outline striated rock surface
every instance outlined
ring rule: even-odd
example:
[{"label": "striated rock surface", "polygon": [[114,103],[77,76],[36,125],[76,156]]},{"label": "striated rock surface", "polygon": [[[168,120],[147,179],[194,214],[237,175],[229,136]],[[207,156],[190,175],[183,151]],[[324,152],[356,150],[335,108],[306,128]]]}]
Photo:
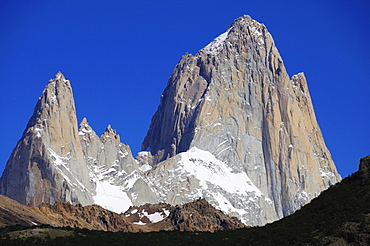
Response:
[{"label": "striated rock surface", "polygon": [[9,197],[23,204],[31,203],[37,205],[44,203],[49,203],[53,204],[56,200],[61,200],[76,203],[88,204],[93,202],[92,197],[89,191],[93,189],[93,184],[89,182],[89,173],[84,161],[84,157],[78,134],[76,111],[70,82],[59,72],[54,79],[50,80],[38,101],[33,114],[29,121],[21,139],[19,140],[8,161],[0,181],[0,193]]},{"label": "striated rock surface", "polygon": [[143,180],[143,173],[151,169],[148,163],[149,154],[144,152],[139,154],[140,161],[135,160],[128,145],[120,142],[120,137],[113,128],[109,125],[104,133],[99,137],[84,118],[78,127],[75,106],[70,82],[59,72],[47,85],[38,101],[33,114],[22,136],[9,159],[0,181],[0,193],[9,197],[23,204],[30,203],[37,206],[43,203],[53,204],[58,200],[75,204],[89,205],[94,203],[116,212],[124,212],[132,205],[136,205],[159,201],[147,182]]},{"label": "striated rock surface", "polygon": [[[214,205],[220,209],[227,202],[227,212],[232,213],[236,212],[249,224],[255,225],[267,223],[292,213],[315,197],[323,190],[341,179],[336,170],[317,123],[304,74],[300,73],[289,78],[280,55],[269,32],[265,26],[247,16],[239,18],[222,34],[195,55],[184,55],[175,68],[162,95],[159,107],[152,119],[151,125],[141,148],[149,149],[154,157],[152,165],[156,165],[160,169],[164,166],[169,166],[169,171],[178,166],[178,156],[185,157],[180,153],[196,148],[206,151],[225,164],[231,173],[241,175],[245,174],[252,185],[257,188],[259,192],[237,192],[229,193],[219,186],[207,183],[200,192]],[[201,186],[189,178],[180,183],[177,189],[182,191],[164,200],[170,202],[174,199],[189,202],[185,197]],[[166,160],[174,155],[174,159]],[[215,162],[209,163],[212,167]]]},{"label": "striated rock surface", "polygon": [[[241,16],[227,30],[195,55],[185,54],[176,66],[161,97],[160,104],[152,119],[151,125],[142,145],[143,151],[134,158],[128,145],[121,142],[120,137],[110,124],[100,138],[84,118],[78,127],[72,92],[69,82],[60,72],[46,87],[36,106],[33,114],[21,139],[12,153],[0,181],[0,192],[24,204],[54,203],[58,200],[84,205],[95,204],[119,213],[124,212],[131,206],[139,206],[147,203],[184,204],[203,198],[213,206],[229,215],[238,217],[245,225],[263,225],[291,214],[331,185],[341,180],[327,148],[316,120],[306,80],[303,73],[289,77],[271,35],[265,26],[247,16]],[[179,229],[197,227],[190,221],[185,225],[178,221],[171,224]],[[201,222],[210,230],[218,230],[205,223]],[[184,218],[189,215],[182,213],[175,218]]]},{"label": "striated rock surface", "polygon": [[143,180],[143,171],[150,170],[151,166],[143,164],[145,160],[145,155],[141,155],[142,162],[136,161],[133,157],[130,147],[126,144],[120,142],[120,137],[113,128],[109,125],[101,137],[98,137],[90,126],[85,117],[80,124],[79,135],[84,155],[90,174],[90,181],[96,185],[96,190],[92,191],[94,202],[106,208],[116,212],[124,212],[132,205],[138,205],[152,202],[154,203],[158,202],[156,195],[151,189],[149,184]]}]

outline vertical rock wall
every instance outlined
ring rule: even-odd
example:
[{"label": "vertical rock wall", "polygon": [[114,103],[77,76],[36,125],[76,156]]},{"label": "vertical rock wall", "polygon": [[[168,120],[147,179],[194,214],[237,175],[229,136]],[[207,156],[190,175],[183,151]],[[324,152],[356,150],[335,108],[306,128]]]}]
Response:
[{"label": "vertical rock wall", "polygon": [[143,149],[150,149],[153,156],[154,164],[194,147],[209,151],[219,160],[225,162],[235,172],[245,172],[262,193],[272,201],[275,209],[271,214],[276,213],[277,219],[290,214],[315,197],[323,190],[341,179],[337,172],[329,151],[325,145],[321,132],[316,120],[304,73],[289,78],[280,55],[269,32],[265,26],[247,16],[239,18],[222,34],[195,55],[185,55],[176,66],[163,93],[160,105],[152,120],[151,126],[143,143]]},{"label": "vertical rock wall", "polygon": [[185,54],[176,66],[161,97],[161,101],[142,146],[143,150],[135,160],[129,146],[121,142],[120,137],[110,125],[99,138],[85,118],[78,129],[76,112],[70,83],[60,72],[50,81],[39,99],[34,112],[21,139],[13,151],[0,180],[0,192],[24,204],[53,203],[58,200],[86,205],[96,203],[108,209],[122,213],[132,205],[163,202],[174,204],[185,204],[201,197],[217,208],[228,214],[236,216],[248,225],[262,225],[291,214],[327,188],[341,179],[331,158],[316,120],[306,80],[303,73],[289,77],[271,35],[265,26],[247,16],[237,18],[228,29],[195,55]]},{"label": "vertical rock wall", "polygon": [[89,174],[87,166],[85,164],[84,157],[79,139],[75,105],[72,91],[69,80],[68,82],[61,73],[58,73],[54,79],[50,80],[38,101],[33,114],[28,123],[26,129],[10,157],[0,181],[0,189],[1,193],[24,204],[30,203],[38,205],[44,202],[53,204],[57,200],[61,200],[76,203],[88,204],[93,202],[90,191],[93,187],[89,180]]}]

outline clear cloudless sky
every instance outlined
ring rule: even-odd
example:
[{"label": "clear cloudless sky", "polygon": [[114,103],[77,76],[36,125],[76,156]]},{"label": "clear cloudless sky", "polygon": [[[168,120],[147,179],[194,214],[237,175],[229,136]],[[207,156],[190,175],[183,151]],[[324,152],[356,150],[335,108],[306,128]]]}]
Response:
[{"label": "clear cloudless sky", "polygon": [[357,170],[359,159],[370,154],[370,106],[369,102],[370,88],[370,1],[366,0],[284,1],[190,0],[184,1],[164,0],[138,1],[84,0],[42,1],[0,0],[0,173],[26,126],[38,99],[47,83],[60,70],[72,83],[79,122],[85,117],[98,135],[103,133],[107,125],[111,124],[121,137],[121,141],[129,144],[135,154],[139,151],[152,117],[158,106],[160,96],[175,65],[186,52],[194,54],[227,29],[235,19],[245,14],[266,25],[273,37],[290,76],[303,71],[306,75],[317,118],[325,140],[340,173],[344,178]]}]

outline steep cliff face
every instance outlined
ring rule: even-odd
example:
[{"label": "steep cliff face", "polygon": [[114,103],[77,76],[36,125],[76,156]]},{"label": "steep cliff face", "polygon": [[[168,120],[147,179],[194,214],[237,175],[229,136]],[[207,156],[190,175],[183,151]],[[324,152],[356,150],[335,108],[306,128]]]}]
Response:
[{"label": "steep cliff face", "polygon": [[[233,174],[246,174],[252,184],[261,192],[263,199],[255,204],[251,210],[261,210],[261,218],[253,219],[253,224],[264,223],[292,213],[328,187],[341,179],[337,172],[323,138],[315,117],[304,73],[289,78],[280,55],[269,32],[266,27],[247,16],[239,18],[222,34],[195,55],[185,55],[176,66],[163,93],[160,105],[152,120],[150,128],[142,146],[143,149],[149,149],[154,157],[152,164],[161,166],[160,162],[195,147],[211,154],[228,167]],[[221,194],[235,211],[247,206],[245,197],[255,197],[244,193],[237,204],[233,195]],[[188,182],[183,182],[179,189],[185,188]],[[207,190],[216,191],[208,184]],[[172,161],[171,165],[178,165],[176,161]],[[183,192],[192,193],[191,189]],[[213,196],[212,200],[218,200]],[[250,222],[251,218],[245,218]]]},{"label": "steep cliff face", "polygon": [[22,137],[13,151],[0,180],[0,192],[5,195],[23,204],[31,203],[37,205],[44,202],[49,203],[53,203],[58,199],[74,203],[79,203],[88,204],[93,202],[90,192],[94,185],[89,182],[89,174],[88,169],[84,162],[84,158],[78,134],[76,113],[72,91],[69,80],[68,82],[61,73],[58,73],[54,79],[50,80],[38,101],[33,114],[28,123]]},{"label": "steep cliff face", "polygon": [[104,133],[99,138],[90,126],[85,118],[80,124],[79,135],[84,155],[90,174],[90,181],[96,185],[96,189],[92,191],[94,202],[108,209],[118,212],[124,212],[132,205],[137,205],[150,202],[154,203],[158,202],[156,195],[151,189],[149,184],[145,181],[143,174],[145,170],[151,167],[143,162],[135,160],[132,155],[130,147],[126,144],[120,142],[120,137],[113,128],[109,125]]},{"label": "steep cliff face", "polygon": [[130,206],[161,202],[174,205],[189,203],[201,197],[227,214],[238,217],[247,225],[262,225],[291,214],[327,188],[341,179],[337,172],[316,120],[305,76],[301,73],[289,78],[281,57],[270,34],[265,26],[247,16],[241,16],[227,30],[195,55],[185,54],[176,66],[169,80],[142,146],[143,150],[134,158],[128,145],[121,142],[119,136],[110,124],[100,138],[84,118],[78,128],[72,92],[69,81],[59,72],[48,84],[39,100],[34,112],[21,139],[12,153],[0,182],[0,192],[24,204],[29,203],[37,205],[44,202],[53,204],[57,200],[86,205],[94,203],[116,212],[125,212]]},{"label": "steep cliff face", "polygon": [[31,203],[37,206],[42,203],[48,203],[53,204],[58,200],[75,204],[89,205],[94,203],[116,212],[124,212],[132,205],[137,205],[152,202],[158,202],[158,198],[142,174],[152,168],[147,164],[150,155],[143,153],[139,155],[139,161],[135,160],[128,145],[120,142],[120,137],[113,128],[109,125],[104,133],[99,137],[84,118],[78,127],[73,95],[70,83],[60,72],[47,85],[38,101],[33,114],[22,137],[13,151],[0,180],[0,193],[5,195],[23,204]]}]

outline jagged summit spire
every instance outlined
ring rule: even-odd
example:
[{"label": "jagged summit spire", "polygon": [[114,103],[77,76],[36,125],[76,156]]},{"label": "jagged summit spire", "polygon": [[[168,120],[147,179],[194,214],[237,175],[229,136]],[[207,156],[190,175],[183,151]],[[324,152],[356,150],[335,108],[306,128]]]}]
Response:
[{"label": "jagged summit spire", "polygon": [[86,134],[90,135],[89,134],[95,135],[95,131],[94,133],[91,127],[88,122],[86,117],[84,117],[79,126],[80,126],[79,131],[79,135],[81,136],[85,136]]},{"label": "jagged summit spire", "polygon": [[70,81],[65,79],[64,75],[60,72],[58,72],[54,79],[50,79],[39,98],[37,103],[34,109],[34,112],[30,120],[29,120],[27,128],[29,128],[35,125],[39,125],[38,128],[44,128],[45,126],[49,126],[55,122],[54,129],[59,129],[58,127],[62,125],[67,125],[71,122],[77,121],[76,116],[75,118],[76,113],[73,94],[71,84],[70,86]]},{"label": "jagged summit spire", "polygon": [[43,96],[35,110],[34,119],[12,154],[0,183],[1,194],[11,194],[23,203],[53,202],[53,198],[86,204],[93,202],[115,208],[120,212],[128,206],[150,202],[169,202],[175,204],[185,203],[201,197],[225,212],[240,217],[247,225],[262,225],[292,213],[308,202],[323,190],[341,179],[326,147],[315,117],[304,75],[300,74],[289,78],[281,57],[266,27],[246,15],[236,20],[227,31],[195,55],[184,55],[171,74],[143,144],[143,149],[150,149],[150,153],[143,151],[135,161],[128,145],[121,143],[115,130],[109,125],[100,139],[84,119],[78,132],[72,91],[68,80],[58,73],[45,90]]},{"label": "jagged summit spire", "polygon": [[230,26],[231,28],[231,26],[240,25],[242,22],[242,24],[249,23],[252,21],[256,21],[252,19],[251,16],[247,15],[243,15],[243,16],[236,18]]},{"label": "jagged summit spire", "polygon": [[266,42],[266,38],[270,38],[268,31],[264,24],[259,23],[258,21],[254,20],[248,15],[245,15],[234,20],[234,21],[225,32],[220,35],[197,53],[205,52],[210,55],[216,55],[224,49],[232,49],[238,42],[243,40],[247,43],[254,43],[259,45],[257,46],[263,46]]},{"label": "jagged summit spire", "polygon": [[59,81],[66,81],[65,76],[61,73],[63,72],[58,71],[55,75],[54,79],[50,79],[49,82],[49,83]]},{"label": "jagged summit spire", "polygon": [[111,139],[115,139],[115,141],[120,142],[120,136],[117,134],[115,129],[112,129],[111,125],[109,124],[106,129],[104,133],[102,134],[101,139],[104,141],[108,141],[106,140],[110,141]]},{"label": "jagged summit spire", "polygon": [[81,122],[80,125],[80,126],[89,125],[89,124],[86,117],[84,117]]},{"label": "jagged summit spire", "polygon": [[0,185],[1,193],[6,195],[24,204],[31,203],[37,205],[44,202],[53,203],[57,200],[61,200],[73,202],[90,203],[92,200],[91,194],[82,192],[83,189],[90,186],[88,182],[88,172],[87,167],[83,165],[84,160],[79,137],[75,105],[71,86],[69,81],[65,79],[62,73],[58,72],[45,88],[35,107],[34,112],[30,119],[21,139],[17,144],[6,166],[3,177],[1,178]]},{"label": "jagged summit spire", "polygon": [[[235,20],[229,28],[196,54],[183,56],[173,71],[161,98],[161,103],[152,119],[151,125],[142,145],[142,150],[150,149],[153,156],[153,166],[159,165],[171,157],[181,155],[188,155],[195,149],[208,152],[221,161],[225,162],[234,173],[246,172],[251,181],[270,201],[259,198],[260,218],[256,219],[250,214],[243,215],[246,220],[264,223],[277,219],[292,213],[308,202],[320,192],[341,179],[326,147],[314,114],[304,75],[300,74],[290,79],[272,36],[264,25],[245,15]],[[246,197],[254,197],[249,194],[244,194],[239,197],[231,195],[222,195],[233,204],[240,203],[247,208]]]}]

